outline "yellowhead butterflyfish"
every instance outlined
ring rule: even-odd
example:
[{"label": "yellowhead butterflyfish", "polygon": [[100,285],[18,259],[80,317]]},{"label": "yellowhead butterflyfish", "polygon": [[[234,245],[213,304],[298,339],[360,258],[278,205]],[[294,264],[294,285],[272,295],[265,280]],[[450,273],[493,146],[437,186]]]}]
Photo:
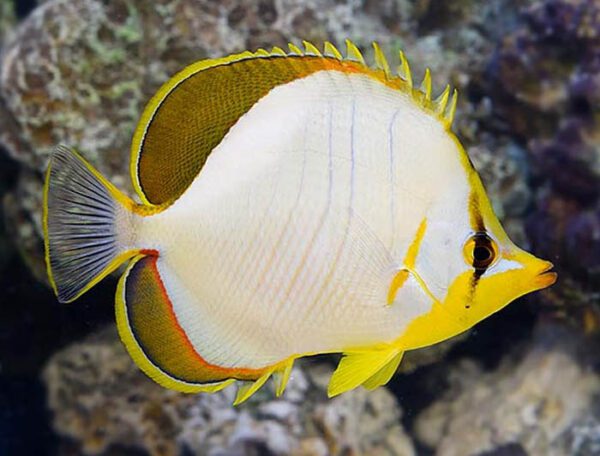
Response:
[{"label": "yellowhead butterflyfish", "polygon": [[192,64],[164,84],[148,104],[134,134],[131,151],[131,176],[140,204],[121,193],[77,153],[59,145],[49,163],[45,186],[44,219],[46,256],[49,279],[60,301],[71,302],[123,263],[127,263],[116,292],[116,318],[121,339],[138,366],[160,385],[184,392],[214,392],[238,381],[237,404],[248,398],[272,376],[277,394],[282,394],[295,359],[320,353],[343,353],[329,384],[330,397],[360,386],[372,389],[389,382],[406,350],[427,346],[457,335],[524,294],[547,287],[557,280],[551,264],[518,248],[509,239],[495,215],[479,177],[451,127],[458,95],[448,87],[433,100],[429,70],[419,87],[414,87],[407,59],[400,53],[398,70],[393,73],[379,46],[374,44],[375,65],[367,65],[357,47],[348,40],[346,57],[328,42],[322,52],[313,45],[249,52]]}]

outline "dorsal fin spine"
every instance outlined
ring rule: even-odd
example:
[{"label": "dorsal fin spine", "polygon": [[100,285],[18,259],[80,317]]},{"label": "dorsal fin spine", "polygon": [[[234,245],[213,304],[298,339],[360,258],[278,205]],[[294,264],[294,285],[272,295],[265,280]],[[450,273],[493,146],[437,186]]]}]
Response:
[{"label": "dorsal fin spine", "polygon": [[325,41],[324,46],[324,55],[328,57],[333,57],[339,60],[343,59],[342,55],[339,51],[331,42],[327,41]]},{"label": "dorsal fin spine", "polygon": [[431,83],[431,73],[429,68],[427,68],[419,90],[424,94],[425,100],[430,101],[431,99],[432,86]]},{"label": "dorsal fin spine", "polygon": [[307,41],[303,41],[303,44],[305,48],[305,55],[310,55],[317,56],[321,57],[322,55],[318,48],[314,45],[311,43]]},{"label": "dorsal fin spine", "polygon": [[293,43],[289,43],[288,45],[291,55],[296,55],[300,56],[304,55],[303,51]]},{"label": "dorsal fin spine", "polygon": [[285,51],[281,48],[276,46],[271,49],[271,55],[285,56],[287,55]]},{"label": "dorsal fin spine", "polygon": [[347,39],[345,42],[347,47],[347,57],[349,60],[353,60],[358,62],[366,66],[366,64],[363,56],[361,52],[358,48],[351,40]]},{"label": "dorsal fin spine", "polygon": [[457,106],[458,92],[456,88],[453,91],[453,93],[449,106],[446,111],[446,113],[444,117],[446,121],[448,128],[452,125],[454,118]]},{"label": "dorsal fin spine", "polygon": [[381,48],[377,42],[373,42],[372,46],[373,46],[375,58],[375,63],[378,68],[384,71],[385,75],[389,78],[391,74],[389,65],[384,53]]},{"label": "dorsal fin spine", "polygon": [[450,91],[450,85],[448,84],[445,89],[433,102],[435,111],[438,116],[443,116],[448,102]]},{"label": "dorsal fin spine", "polygon": [[412,89],[413,85],[412,76],[409,64],[407,59],[401,50],[399,53],[400,64],[398,68],[398,73],[401,78],[407,83],[409,89]]},{"label": "dorsal fin spine", "polygon": [[[412,74],[408,60],[403,52],[399,50],[399,64],[397,68],[397,75],[405,82],[405,91],[409,93],[414,101],[430,112],[437,116],[449,130],[451,126],[455,115],[458,93],[455,88],[451,95],[449,84],[435,100],[432,100],[432,81],[430,68],[426,69],[422,82],[418,88],[414,88]],[[302,40],[304,50],[292,43],[288,43],[289,53],[279,47],[273,47],[270,52],[260,48],[254,53],[247,51],[237,55],[237,59],[276,56],[298,56],[331,57],[340,60],[344,60],[344,56],[340,52],[331,42],[325,40],[322,53],[312,42]],[[357,62],[365,67],[383,71],[387,80],[393,78],[388,61],[378,42],[372,42],[375,63],[374,68],[367,65],[360,50],[350,39],[345,40],[347,50],[345,59]]]}]

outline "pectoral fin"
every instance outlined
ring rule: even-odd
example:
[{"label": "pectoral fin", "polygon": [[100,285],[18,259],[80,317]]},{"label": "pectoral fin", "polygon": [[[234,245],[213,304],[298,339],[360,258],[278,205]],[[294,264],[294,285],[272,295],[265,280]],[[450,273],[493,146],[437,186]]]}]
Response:
[{"label": "pectoral fin", "polygon": [[[332,397],[355,388],[366,382],[370,385],[375,384],[379,385],[384,376],[379,377],[378,375],[381,370],[386,370],[387,365],[395,362],[397,357],[402,354],[397,347],[387,347],[382,349],[378,349],[350,352],[345,353],[331,379],[328,388],[328,396]],[[377,377],[372,383],[371,378],[375,376]],[[392,374],[384,373],[389,378]],[[400,359],[397,360],[398,364]]]}]

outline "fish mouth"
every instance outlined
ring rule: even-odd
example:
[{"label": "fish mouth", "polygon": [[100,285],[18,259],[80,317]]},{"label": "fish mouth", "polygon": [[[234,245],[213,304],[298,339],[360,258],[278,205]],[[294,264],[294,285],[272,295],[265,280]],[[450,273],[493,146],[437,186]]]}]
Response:
[{"label": "fish mouth", "polygon": [[553,285],[557,281],[558,275],[556,272],[551,271],[555,266],[550,262],[546,261],[544,266],[542,270],[538,273],[535,279],[536,284],[541,288],[545,288]]}]

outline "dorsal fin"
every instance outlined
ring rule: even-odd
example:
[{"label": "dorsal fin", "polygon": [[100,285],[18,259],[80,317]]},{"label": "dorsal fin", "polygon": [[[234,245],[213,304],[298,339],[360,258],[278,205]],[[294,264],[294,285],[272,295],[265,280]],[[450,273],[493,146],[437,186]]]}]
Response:
[{"label": "dorsal fin", "polygon": [[[145,109],[134,134],[131,153],[131,169],[133,184],[141,199],[147,204],[167,205],[179,197],[199,173],[211,152],[221,141],[232,126],[260,99],[275,87],[322,70],[337,70],[352,73],[360,72],[371,75],[388,85],[411,95],[413,100],[450,128],[456,100],[453,96],[449,109],[445,105],[448,97],[441,97],[444,104],[431,100],[429,95],[413,88],[409,67],[401,54],[400,76],[392,75],[384,55],[378,45],[374,44],[376,65],[373,69],[365,63],[359,50],[352,42],[347,41],[348,55],[344,58],[331,43],[326,43],[323,55],[312,43],[304,42],[305,51],[291,43],[288,54],[278,47],[269,52],[261,49],[254,53],[248,51],[218,59],[203,60],[187,67],[164,84],[153,97]],[[425,83],[426,92],[429,83],[428,79]]]}]

